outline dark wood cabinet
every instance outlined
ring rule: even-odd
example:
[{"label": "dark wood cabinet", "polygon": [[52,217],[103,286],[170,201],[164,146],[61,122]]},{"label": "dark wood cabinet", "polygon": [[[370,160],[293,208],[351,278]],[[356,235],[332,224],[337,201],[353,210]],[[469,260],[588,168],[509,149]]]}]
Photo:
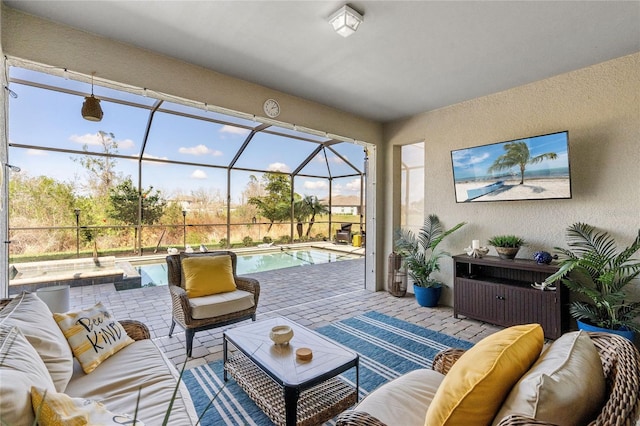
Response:
[{"label": "dark wood cabinet", "polygon": [[568,315],[567,306],[568,296],[566,288],[562,285],[555,290],[542,290],[531,287],[535,283],[541,283],[558,269],[555,265],[538,264],[532,260],[521,259],[505,260],[495,256],[486,256],[482,258],[473,258],[466,255],[453,256],[454,264],[454,318],[460,315],[502,326],[530,323],[539,323],[543,327],[545,338],[556,339],[568,328]]}]

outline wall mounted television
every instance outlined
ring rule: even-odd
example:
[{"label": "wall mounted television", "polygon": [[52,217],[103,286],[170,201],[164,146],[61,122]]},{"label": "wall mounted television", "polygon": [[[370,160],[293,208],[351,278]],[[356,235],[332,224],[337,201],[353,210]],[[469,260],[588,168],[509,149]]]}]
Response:
[{"label": "wall mounted television", "polygon": [[554,199],[571,199],[571,185],[568,130],[555,133],[461,149],[451,151],[456,203],[503,201]]}]

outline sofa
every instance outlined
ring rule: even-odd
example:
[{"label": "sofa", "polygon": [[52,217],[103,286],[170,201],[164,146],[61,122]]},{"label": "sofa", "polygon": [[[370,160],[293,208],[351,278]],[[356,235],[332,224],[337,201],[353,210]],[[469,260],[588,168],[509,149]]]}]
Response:
[{"label": "sofa", "polygon": [[[551,343],[544,344],[541,329],[536,329],[535,343],[523,353],[522,348],[513,348],[489,336],[467,351],[449,348],[435,356],[431,369],[415,370],[386,383],[369,394],[353,409],[342,413],[337,420],[337,426],[388,425],[418,426],[447,425],[599,425],[640,425],[640,355],[637,349],[629,340],[614,334],[602,333],[570,332]],[[543,348],[536,354],[541,343]]]},{"label": "sofa", "polygon": [[[186,386],[179,379],[179,373],[150,338],[149,330],[144,324],[132,320],[116,321],[100,303],[86,311],[67,315],[52,314],[46,304],[39,299],[36,294],[24,292],[12,299],[2,301],[0,314],[0,424],[17,426],[33,424],[37,407],[39,424],[57,424],[48,420],[54,419],[70,425],[70,416],[82,417],[88,422],[72,424],[132,424],[135,416],[136,425],[159,425],[164,424],[195,425],[198,417]],[[81,324],[97,336],[103,334],[106,340],[121,341],[116,350],[97,361],[86,363],[84,359],[85,353],[78,351],[73,340],[77,333],[61,329],[64,320],[74,325]],[[95,339],[89,347],[89,353],[95,347],[103,348],[108,345]],[[178,389],[166,423],[165,417],[176,389]],[[102,317],[89,317],[98,311]],[[65,412],[55,411],[61,406]]]}]

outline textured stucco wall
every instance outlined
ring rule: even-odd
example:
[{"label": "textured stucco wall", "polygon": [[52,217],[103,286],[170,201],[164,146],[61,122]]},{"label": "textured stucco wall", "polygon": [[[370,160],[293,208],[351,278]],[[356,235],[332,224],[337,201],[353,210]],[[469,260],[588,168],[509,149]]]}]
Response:
[{"label": "textured stucco wall", "polygon": [[[638,53],[544,80],[420,115],[385,126],[385,137],[393,146],[425,140],[425,213],[436,212],[447,227],[466,220],[469,224],[445,241],[443,247],[454,253],[460,253],[474,239],[480,239],[484,245],[493,234],[518,234],[530,243],[517,256],[529,259],[536,250],[553,251],[554,246],[565,246],[564,234],[567,226],[578,221],[588,223],[611,233],[622,247],[628,245],[637,234],[640,224],[640,53]],[[450,150],[555,132],[569,130],[573,198],[569,200],[553,200],[459,204],[455,203]],[[452,264],[445,260],[442,277],[452,286]],[[445,294],[444,303],[452,304],[452,293],[450,288]],[[391,236],[387,233],[386,252],[391,251]],[[640,284],[635,285],[636,298],[640,298]],[[386,218],[391,223],[392,217],[389,211]]]}]

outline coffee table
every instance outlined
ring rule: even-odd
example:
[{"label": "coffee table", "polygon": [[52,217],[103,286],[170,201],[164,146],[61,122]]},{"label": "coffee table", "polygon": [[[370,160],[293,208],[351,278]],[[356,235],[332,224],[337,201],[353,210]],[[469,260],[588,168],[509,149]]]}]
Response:
[{"label": "coffee table", "polygon": [[[228,372],[240,386],[276,425],[317,425],[329,420],[356,403],[358,399],[359,383],[359,358],[358,354],[317,333],[283,317],[279,317],[227,330],[223,333],[224,379],[226,382]],[[288,345],[275,345],[269,337],[270,330],[276,325],[289,325],[295,334]],[[302,347],[310,348],[313,352],[313,358],[307,362],[296,359],[295,350]],[[336,376],[352,368],[356,368],[356,377],[355,386]],[[229,344],[238,349],[234,354],[229,355]]]}]

